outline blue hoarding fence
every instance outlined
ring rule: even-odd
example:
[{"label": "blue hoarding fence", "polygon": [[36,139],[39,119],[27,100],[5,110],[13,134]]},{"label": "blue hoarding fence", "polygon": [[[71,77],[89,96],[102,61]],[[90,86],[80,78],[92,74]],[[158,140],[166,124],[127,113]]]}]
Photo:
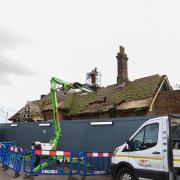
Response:
[{"label": "blue hoarding fence", "polygon": [[5,149],[5,145],[4,144],[0,144],[0,163],[3,163],[4,155]]},{"label": "blue hoarding fence", "polygon": [[81,166],[80,171],[80,175],[84,176],[88,176],[105,175],[109,175],[110,173],[110,165],[111,161],[112,153],[106,153],[98,152],[100,153],[88,152],[84,152],[79,154],[80,158],[82,158],[83,159],[80,164]]},{"label": "blue hoarding fence", "polygon": [[7,170],[8,168],[12,169],[15,173],[14,177],[17,177],[21,174],[19,174],[21,170],[22,160],[23,151],[22,148],[17,147],[13,146],[12,145],[11,147],[9,143],[6,144],[2,143],[4,144],[0,144],[0,162],[2,163],[2,167]]},{"label": "blue hoarding fence", "polygon": [[[74,175],[78,174],[78,165],[77,161],[75,161],[71,160],[75,157],[78,157],[78,154],[74,152],[64,151],[52,151],[54,150],[48,151],[36,150],[32,150],[30,151],[25,151],[25,153],[27,156],[25,154],[24,158],[24,168],[23,168],[25,173],[31,175],[47,174],[50,175]],[[75,168],[74,169],[74,170],[71,169]]]},{"label": "blue hoarding fence", "polygon": [[112,153],[104,153],[82,152],[60,151],[49,150],[51,151],[43,150],[32,150],[30,151],[26,151],[25,154],[31,154],[29,155],[24,157],[24,166],[23,168],[25,173],[29,175],[37,175],[42,174],[55,175],[62,175],[62,176],[66,175],[71,176],[75,175],[88,176],[102,175],[106,175],[110,173],[110,162],[112,155]]},{"label": "blue hoarding fence", "polygon": [[2,144],[7,148],[11,147],[12,146],[16,146],[16,145],[15,141],[10,141],[6,142],[0,142],[0,144]]},{"label": "blue hoarding fence", "polygon": [[16,143],[13,141],[9,142],[0,142],[0,162],[3,163],[5,161],[7,152],[9,147],[14,146],[16,146]]}]

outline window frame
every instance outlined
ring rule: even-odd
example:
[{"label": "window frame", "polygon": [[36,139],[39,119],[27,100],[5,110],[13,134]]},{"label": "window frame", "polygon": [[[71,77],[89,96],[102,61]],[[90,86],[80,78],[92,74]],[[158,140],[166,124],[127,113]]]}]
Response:
[{"label": "window frame", "polygon": [[[130,147],[129,150],[130,151],[141,151],[149,149],[154,147],[158,144],[159,130],[159,123],[151,123],[153,124],[148,124],[146,125],[138,131],[132,139],[130,139],[129,143],[128,143]],[[156,144],[155,144],[151,147],[146,148],[138,150],[136,150],[132,148],[133,146],[132,147],[133,141],[133,140],[144,128],[143,142],[142,147],[145,143],[144,144],[145,139],[145,135],[147,126],[154,125],[156,124],[157,126],[158,124],[157,137],[156,136],[157,140]]]}]

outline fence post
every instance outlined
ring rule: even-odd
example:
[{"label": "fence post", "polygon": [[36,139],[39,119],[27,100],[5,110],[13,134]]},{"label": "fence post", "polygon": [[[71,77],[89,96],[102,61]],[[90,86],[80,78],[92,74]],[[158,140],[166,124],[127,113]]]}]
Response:
[{"label": "fence post", "polygon": [[14,163],[15,169],[14,167],[15,171],[14,178],[18,177],[19,175],[20,177],[20,173],[19,173],[21,169],[22,161],[22,156],[23,150],[20,148],[18,148],[17,153],[15,156],[16,156],[16,159],[14,161],[15,165]]}]

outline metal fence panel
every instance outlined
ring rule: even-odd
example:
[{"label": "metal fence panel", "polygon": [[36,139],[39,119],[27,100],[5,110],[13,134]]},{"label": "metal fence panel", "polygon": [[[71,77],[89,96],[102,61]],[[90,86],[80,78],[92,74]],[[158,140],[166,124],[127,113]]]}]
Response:
[{"label": "metal fence panel", "polygon": [[[97,119],[87,120],[79,120],[61,121],[62,135],[59,145],[58,149],[64,150],[77,151],[84,151],[111,152],[115,149],[114,148],[124,143],[142,123],[153,117],[151,116],[146,116],[144,117],[118,118]],[[48,143],[53,136],[54,132],[54,121],[46,121],[48,122],[34,123],[20,123],[16,125],[18,126],[13,127],[9,124],[0,124],[0,141],[15,141],[18,146],[24,149],[30,148],[32,142],[37,141],[46,142]],[[112,125],[92,126],[90,122],[112,122]],[[43,123],[47,123],[51,126],[38,126]]]}]

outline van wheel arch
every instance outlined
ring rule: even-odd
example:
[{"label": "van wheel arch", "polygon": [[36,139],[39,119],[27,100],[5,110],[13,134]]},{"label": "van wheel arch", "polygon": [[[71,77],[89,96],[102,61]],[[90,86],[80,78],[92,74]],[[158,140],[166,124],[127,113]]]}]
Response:
[{"label": "van wheel arch", "polygon": [[129,169],[134,175],[137,180],[137,175],[135,170],[133,166],[130,164],[126,162],[122,162],[120,163],[119,163],[117,168],[116,171],[116,177],[117,177],[120,170],[123,169]]}]

